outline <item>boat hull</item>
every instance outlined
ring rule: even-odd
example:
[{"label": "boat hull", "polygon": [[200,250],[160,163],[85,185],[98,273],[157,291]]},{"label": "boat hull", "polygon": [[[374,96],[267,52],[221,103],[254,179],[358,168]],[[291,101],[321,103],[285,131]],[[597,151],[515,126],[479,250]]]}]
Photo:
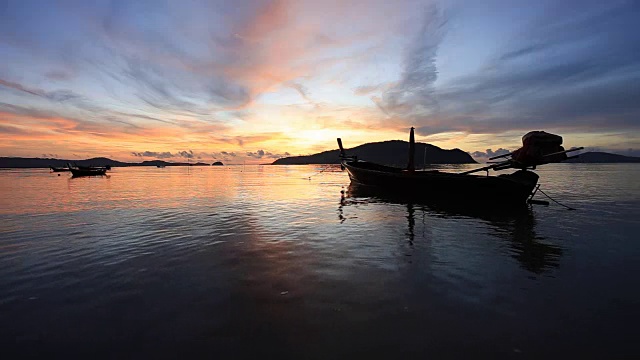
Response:
[{"label": "boat hull", "polygon": [[102,176],[106,174],[106,169],[93,169],[89,170],[79,169],[72,169],[74,168],[70,169],[71,172],[73,177],[92,176]]},{"label": "boat hull", "polygon": [[489,176],[467,175],[434,171],[419,171],[409,172],[401,169],[379,165],[362,161],[346,161],[342,164],[348,172],[351,182],[359,186],[371,187],[382,193],[410,197],[417,200],[440,202],[451,202],[462,204],[485,206],[526,205],[527,200],[534,190],[538,180],[538,175],[530,171],[517,171],[512,174],[496,176]]}]

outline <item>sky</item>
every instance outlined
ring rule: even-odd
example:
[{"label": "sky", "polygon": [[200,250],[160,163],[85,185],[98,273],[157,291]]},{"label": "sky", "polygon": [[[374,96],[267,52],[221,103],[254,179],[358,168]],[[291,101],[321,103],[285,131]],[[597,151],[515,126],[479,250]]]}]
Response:
[{"label": "sky", "polygon": [[75,158],[104,156],[123,161],[163,160],[180,161],[187,159],[233,163],[268,163],[282,156],[310,154],[337,148],[335,139],[340,136],[347,148],[374,141],[408,139],[409,127],[416,127],[416,141],[465,150],[478,159],[521,146],[521,135],[536,129],[563,135],[565,148],[576,146],[628,155],[640,156],[640,3],[633,1],[532,1],[312,0],[48,1],[0,0],[0,156]]}]

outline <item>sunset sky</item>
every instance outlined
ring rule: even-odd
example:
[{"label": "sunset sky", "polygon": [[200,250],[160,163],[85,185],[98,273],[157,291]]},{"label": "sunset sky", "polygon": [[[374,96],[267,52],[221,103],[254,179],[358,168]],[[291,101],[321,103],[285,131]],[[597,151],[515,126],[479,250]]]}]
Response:
[{"label": "sunset sky", "polygon": [[307,154],[337,148],[335,138],[342,137],[347,148],[373,141],[408,139],[408,129],[415,125],[417,141],[468,151],[478,158],[502,148],[516,149],[524,132],[543,130],[563,135],[566,147],[581,146],[629,155],[640,155],[640,5],[635,1],[426,1],[353,0],[193,1],[0,1],[0,156],[79,158],[102,156],[124,161],[152,160],[183,161],[188,158],[229,163],[267,163],[281,156]]}]

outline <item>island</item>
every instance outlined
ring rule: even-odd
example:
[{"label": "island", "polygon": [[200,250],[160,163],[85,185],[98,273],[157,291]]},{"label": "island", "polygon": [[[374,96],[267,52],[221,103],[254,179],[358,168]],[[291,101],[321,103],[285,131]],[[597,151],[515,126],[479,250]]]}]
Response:
[{"label": "island", "polygon": [[[383,142],[367,143],[344,151],[350,156],[356,156],[361,159],[381,164],[393,166],[405,166],[408,159],[408,154],[409,142],[400,140],[392,140]],[[459,149],[446,150],[430,144],[422,143],[415,143],[415,163],[416,167],[421,167],[427,164],[463,164],[478,163],[466,152]],[[318,164],[336,164],[340,162],[339,153],[339,149],[321,152],[311,155],[287,157],[276,160],[271,164],[276,165],[295,165]]]},{"label": "island", "polygon": [[161,160],[150,160],[137,163],[116,161],[105,157],[100,157],[78,160],[47,158],[33,158],[11,157],[0,157],[0,168],[37,168],[64,167],[68,164],[84,166],[107,167],[105,166],[116,167],[145,166],[163,167],[174,166],[209,166],[209,163],[199,162],[195,163],[183,162],[169,162]]},{"label": "island", "polygon": [[640,163],[640,157],[635,157],[609,153],[603,152],[586,152],[581,154],[576,158],[570,159],[565,162],[569,163]]},{"label": "island", "polygon": [[[121,162],[104,157],[76,160],[45,158],[0,157],[0,168],[36,168],[65,167],[69,163],[82,166],[111,167],[150,166],[164,167],[171,166],[209,166],[209,164],[201,162],[196,163],[170,162],[159,160],[150,160],[137,163]],[[354,155],[361,159],[391,166],[406,166],[407,158],[408,142],[397,140],[365,144],[346,150],[348,155]],[[420,168],[427,164],[464,164],[477,163],[468,153],[459,149],[445,150],[433,145],[422,143],[416,143],[415,162],[416,167]],[[335,149],[311,155],[287,157],[276,160],[270,165],[339,164],[339,149]],[[603,152],[585,152],[574,158],[568,160],[563,163],[640,163],[640,157],[627,156]],[[211,166],[224,166],[222,162],[216,161]]]}]

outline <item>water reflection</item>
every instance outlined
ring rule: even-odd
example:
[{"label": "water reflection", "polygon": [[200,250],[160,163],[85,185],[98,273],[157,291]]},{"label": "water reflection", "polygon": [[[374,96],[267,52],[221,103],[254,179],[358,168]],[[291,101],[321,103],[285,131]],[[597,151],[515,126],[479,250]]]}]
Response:
[{"label": "water reflection", "polygon": [[414,206],[412,203],[408,203],[407,206],[407,211],[408,231],[407,233],[409,245],[413,246],[415,235],[414,231],[415,225],[414,212],[415,214]]},{"label": "water reflection", "polygon": [[452,220],[453,224],[461,219],[477,219],[488,225],[490,235],[504,240],[508,247],[508,255],[517,260],[522,268],[532,273],[539,274],[551,269],[558,267],[562,251],[561,247],[547,243],[544,237],[536,233],[536,219],[530,206],[524,206],[520,208],[498,209],[483,208],[479,206],[464,207],[443,203],[431,203],[404,197],[381,194],[369,188],[350,184],[347,189],[343,189],[338,210],[338,216],[341,223],[349,218],[343,209],[347,206],[372,203],[402,205],[406,206],[407,236],[408,245],[413,246],[416,239],[416,211],[421,212],[423,217],[429,217]]}]

